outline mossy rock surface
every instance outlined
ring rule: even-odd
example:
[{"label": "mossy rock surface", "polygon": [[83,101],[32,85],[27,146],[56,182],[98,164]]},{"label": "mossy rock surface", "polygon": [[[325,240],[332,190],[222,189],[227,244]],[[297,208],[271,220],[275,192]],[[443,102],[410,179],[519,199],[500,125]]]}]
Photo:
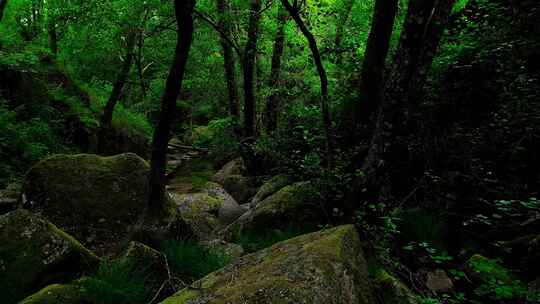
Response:
[{"label": "mossy rock surface", "polygon": [[31,168],[26,177],[24,191],[27,197],[26,205],[33,210],[40,212],[49,220],[72,235],[91,248],[99,252],[115,244],[123,237],[130,226],[135,223],[144,209],[147,202],[149,165],[141,158],[134,154],[128,153],[110,157],[103,157],[88,154],[68,155],[55,155],[39,162]]},{"label": "mossy rock surface", "polygon": [[300,182],[283,188],[274,194],[264,200],[244,214],[234,223],[226,228],[223,234],[228,237],[245,231],[252,232],[276,229],[283,229],[292,225],[299,227],[314,226],[325,222],[324,210],[322,208],[322,204],[315,188],[308,182]]},{"label": "mossy rock surface", "polygon": [[0,285],[2,293],[2,303],[8,304],[17,302],[48,284],[66,281],[77,278],[83,271],[93,268],[99,263],[99,259],[94,254],[84,247],[75,239],[44,219],[25,210],[20,209],[4,215],[0,217]]},{"label": "mossy rock surface", "polygon": [[89,303],[85,294],[82,288],[77,284],[70,284],[66,285],[58,284],[54,284],[44,288],[35,294],[28,297],[18,304],[74,304]]},{"label": "mossy rock surface", "polygon": [[238,175],[243,176],[247,175],[247,171],[245,163],[243,159],[242,158],[238,158],[231,161],[226,164],[214,175],[213,180],[214,181],[222,185],[224,184],[225,180],[228,176],[234,175]]},{"label": "mossy rock surface", "polygon": [[376,303],[372,293],[372,289],[368,278],[367,269],[357,232],[352,225],[339,227],[297,237],[252,254],[243,257],[223,269],[211,274],[162,302],[162,304],[191,304],[195,303],[214,304],[238,303],[255,304],[296,304],[300,303],[313,304],[372,304]]},{"label": "mossy rock surface", "polygon": [[[121,257],[133,263],[133,272],[136,274],[145,278],[145,286],[155,294],[158,291],[163,283],[168,280],[167,258],[160,252],[148,246],[141,243],[133,241],[129,243]],[[164,295],[169,291],[168,295],[172,294],[171,288],[165,288],[160,291],[160,295]]]},{"label": "mossy rock surface", "polygon": [[260,202],[272,195],[286,186],[290,185],[294,179],[287,175],[278,175],[271,178],[262,185],[254,196],[251,201],[252,206],[256,206]]},{"label": "mossy rock surface", "polygon": [[196,235],[199,240],[211,240],[215,231],[233,222],[246,211],[219,185],[215,183],[209,182],[204,187],[203,192],[195,193],[179,194],[173,193],[172,195],[179,212],[179,213],[186,223],[191,226]]}]

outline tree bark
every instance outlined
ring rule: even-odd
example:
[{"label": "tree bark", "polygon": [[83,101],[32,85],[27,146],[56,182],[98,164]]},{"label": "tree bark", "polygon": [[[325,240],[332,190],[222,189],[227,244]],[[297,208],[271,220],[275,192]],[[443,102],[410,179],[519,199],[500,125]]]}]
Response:
[{"label": "tree bark", "polygon": [[149,183],[150,189],[148,207],[150,214],[158,215],[166,213],[165,206],[166,177],[165,173],[166,169],[166,156],[168,143],[171,133],[172,125],[176,117],[176,102],[181,90],[187,62],[192,42],[194,28],[193,23],[193,9],[197,0],[175,0],[174,3],[175,14],[177,23],[177,43],[172,63],[166,83],[164,94],[161,101],[161,108],[157,125],[153,137],[150,176]]},{"label": "tree bark", "polygon": [[98,153],[105,153],[107,137],[111,129],[113,115],[116,105],[120,99],[130,71],[134,58],[134,52],[136,35],[133,31],[127,34],[127,53],[119,73],[115,82],[111,93],[103,111],[100,121],[100,127],[98,133]]},{"label": "tree bark", "polygon": [[[345,1],[343,10],[339,19],[337,22],[336,35],[334,45],[335,50],[336,54],[336,64],[341,64],[343,51],[341,48],[342,41],[344,33],[344,30],[350,15],[355,2],[355,0],[343,0]],[[395,1],[391,0],[389,1]]]},{"label": "tree bark", "polygon": [[269,87],[271,91],[266,104],[266,128],[268,133],[272,133],[276,130],[278,123],[279,93],[279,83],[281,68],[281,63],[284,50],[285,34],[285,27],[288,19],[288,15],[286,10],[282,5],[279,9],[277,22],[278,26],[275,36],[271,66],[271,71],[269,81]]},{"label": "tree bark", "polygon": [[230,27],[230,21],[227,20],[229,11],[227,0],[217,0],[217,7],[220,18],[218,26],[223,30],[220,36],[220,42],[222,47],[224,59],[224,68],[228,94],[229,104],[229,114],[237,121],[238,121],[240,114],[239,108],[238,93],[236,77],[236,63],[233,49],[229,42],[222,36],[230,37],[231,32]]},{"label": "tree bark", "polygon": [[248,36],[244,51],[243,62],[244,94],[244,137],[252,137],[255,133],[255,100],[254,83],[255,61],[257,49],[258,31],[259,33],[260,20],[261,0],[251,0],[250,9],[251,11],[249,19],[248,32]]},{"label": "tree bark", "polygon": [[409,162],[412,157],[409,150],[407,137],[411,134],[415,105],[421,95],[421,90],[448,21],[455,0],[415,0],[409,2],[406,20],[402,30],[400,41],[389,77],[384,90],[383,99],[377,118],[376,129],[373,135],[369,152],[362,168],[364,174],[361,188],[366,187],[377,195],[376,199],[383,201],[394,200],[408,191],[414,178]]},{"label": "tree bark", "polygon": [[0,22],[2,21],[5,9],[7,5],[8,0],[0,0]]},{"label": "tree bark", "polygon": [[331,163],[332,152],[331,127],[331,119],[328,104],[328,100],[329,96],[328,91],[328,79],[315,38],[303,21],[299,13],[299,8],[290,4],[287,0],[280,0],[289,13],[308,42],[309,47],[312,53],[313,58],[319,75],[321,88],[321,108],[324,132],[325,132],[325,147],[327,155],[327,165]]},{"label": "tree bark", "polygon": [[50,51],[55,59],[58,53],[58,39],[56,26],[56,22],[54,18],[51,18],[48,22],[48,29],[49,43]]},{"label": "tree bark", "polygon": [[376,0],[371,28],[367,43],[366,50],[362,67],[358,100],[353,112],[355,116],[354,119],[354,131],[360,122],[366,120],[370,117],[380,104],[380,102],[385,64],[388,52],[396,14],[398,8],[399,0]]}]

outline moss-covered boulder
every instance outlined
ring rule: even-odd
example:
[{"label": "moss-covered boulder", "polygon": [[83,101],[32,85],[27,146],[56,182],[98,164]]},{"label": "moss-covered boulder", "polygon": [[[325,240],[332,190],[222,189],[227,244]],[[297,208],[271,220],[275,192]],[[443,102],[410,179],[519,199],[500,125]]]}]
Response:
[{"label": "moss-covered boulder", "polygon": [[247,175],[247,171],[245,163],[243,159],[242,158],[238,158],[231,161],[226,164],[214,175],[213,180],[214,181],[222,185],[224,184],[225,180],[228,176],[237,175],[243,176]]},{"label": "moss-covered boulder", "polygon": [[61,284],[54,284],[46,287],[34,294],[28,297],[18,304],[74,304],[89,303],[88,299],[84,291],[81,286],[77,283],[73,283],[65,285]]},{"label": "moss-covered boulder", "polygon": [[196,303],[215,304],[238,303],[252,304],[298,303],[321,304],[371,304],[375,303],[359,239],[354,227],[349,225],[305,235],[280,243],[258,252],[243,257],[223,269],[211,274],[162,302],[162,304],[183,304]]},{"label": "moss-covered boulder", "polygon": [[291,176],[285,175],[278,175],[271,178],[262,185],[258,190],[254,197],[252,198],[251,203],[252,207],[256,206],[257,204],[286,186],[290,185],[293,180]]},{"label": "moss-covered boulder", "polygon": [[10,212],[18,208],[21,194],[20,184],[9,184],[4,190],[0,190],[0,215]]},{"label": "moss-covered boulder", "polygon": [[246,231],[254,232],[258,231],[278,229],[283,229],[292,226],[302,227],[315,226],[325,221],[324,211],[322,207],[323,204],[320,199],[315,188],[308,182],[300,182],[283,188],[261,202],[256,206],[245,213],[232,224],[228,226],[223,233],[227,237]]},{"label": "moss-covered boulder", "polygon": [[388,272],[382,268],[378,268],[373,274],[373,283],[376,290],[382,300],[382,303],[389,304],[416,304],[420,303],[418,297],[413,293],[410,290],[402,281],[392,275]]},{"label": "moss-covered boulder", "polygon": [[246,210],[239,205],[221,186],[215,183],[209,182],[204,186],[203,191],[198,193],[176,194],[172,194],[181,216],[192,228],[199,240],[208,240],[212,239],[212,233],[218,229],[230,224],[243,214]]},{"label": "moss-covered boulder", "polygon": [[8,304],[17,302],[48,284],[67,281],[75,278],[83,271],[93,267],[100,261],[97,257],[72,237],[44,219],[25,210],[20,209],[0,216],[0,283],[2,303]]},{"label": "moss-covered boulder", "polygon": [[74,155],[55,155],[39,162],[31,168],[26,177],[24,188],[27,200],[25,204],[29,209],[40,212],[48,219],[72,235],[91,248],[99,252],[119,242],[125,235],[129,227],[136,222],[145,207],[147,198],[149,166],[143,159],[132,153],[128,153],[110,157],[102,157],[95,155],[84,154]]},{"label": "moss-covered boulder", "polygon": [[257,191],[256,184],[254,178],[238,175],[231,175],[226,177],[222,185],[225,190],[240,204],[244,204],[248,203],[251,198],[255,195]]},{"label": "moss-covered boulder", "polygon": [[133,273],[134,273],[145,278],[145,284],[147,288],[153,292],[153,294],[160,293],[156,297],[163,299],[163,296],[172,294],[172,290],[169,285],[160,290],[162,284],[169,279],[166,257],[160,252],[141,243],[132,241],[128,245],[125,251],[120,258],[128,260],[133,266]]}]

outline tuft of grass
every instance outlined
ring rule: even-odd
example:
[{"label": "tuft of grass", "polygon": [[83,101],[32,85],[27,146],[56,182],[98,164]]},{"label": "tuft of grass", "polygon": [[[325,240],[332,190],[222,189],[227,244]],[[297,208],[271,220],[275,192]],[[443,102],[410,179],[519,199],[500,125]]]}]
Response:
[{"label": "tuft of grass", "polygon": [[172,272],[186,283],[191,283],[205,276],[210,273],[220,269],[230,263],[231,259],[228,255],[219,252],[209,251],[196,243],[192,241],[167,241],[163,247],[163,252],[166,256]]},{"label": "tuft of grass", "polygon": [[124,258],[113,262],[105,261],[101,263],[95,274],[82,282],[82,286],[92,303],[97,304],[147,304],[151,297],[151,291],[147,288],[146,279],[144,273],[137,269],[134,262],[130,259]]}]

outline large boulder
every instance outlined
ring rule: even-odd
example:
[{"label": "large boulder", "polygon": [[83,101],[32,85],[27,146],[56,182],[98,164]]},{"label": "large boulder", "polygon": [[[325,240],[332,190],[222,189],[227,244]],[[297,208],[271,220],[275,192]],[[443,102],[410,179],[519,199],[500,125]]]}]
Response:
[{"label": "large boulder", "polygon": [[34,211],[42,213],[46,218],[96,251],[101,252],[118,243],[125,235],[130,226],[136,223],[147,202],[149,166],[143,159],[132,153],[128,153],[110,157],[102,157],[95,155],[84,154],[74,155],[55,155],[39,162],[31,168],[26,177],[24,185],[24,192],[26,196],[25,206]]},{"label": "large boulder", "polygon": [[208,182],[200,193],[172,194],[180,215],[188,225],[190,225],[196,236],[200,240],[209,240],[213,239],[213,234],[216,230],[232,223],[247,210],[241,207],[221,186],[215,183]]},{"label": "large boulder", "polygon": [[255,183],[253,178],[247,176],[247,170],[244,162],[242,158],[238,158],[228,163],[219,171],[214,175],[213,180],[222,186],[235,200],[241,204],[247,203],[251,197],[253,197],[257,192]]},{"label": "large boulder", "polygon": [[293,226],[311,228],[325,221],[325,216],[321,201],[315,188],[308,182],[300,182],[283,188],[271,196],[262,201],[256,206],[245,213],[236,221],[225,229],[223,234],[228,237],[248,231],[252,232],[273,230],[274,229],[282,229]]},{"label": "large boulder", "polygon": [[19,186],[18,184],[10,184],[4,190],[0,190],[0,215],[13,211],[19,207],[19,201],[21,196]]},{"label": "large boulder", "polygon": [[231,161],[224,165],[222,169],[221,169],[214,175],[213,180],[218,183],[222,185],[224,184],[225,180],[228,176],[234,175],[238,175],[242,176],[247,175],[247,171],[245,163],[243,159],[242,158],[238,158]]},{"label": "large boulder", "polygon": [[291,185],[293,178],[287,175],[278,175],[271,178],[262,185],[254,196],[251,201],[251,206],[253,207],[268,197],[272,195],[286,186]]},{"label": "large boulder", "polygon": [[62,282],[76,278],[83,271],[93,267],[99,262],[98,258],[75,239],[44,219],[25,210],[20,209],[10,213],[0,216],[0,286],[2,290],[2,303],[8,304],[17,302],[48,284]]},{"label": "large boulder", "polygon": [[349,225],[305,235],[280,243],[258,252],[243,257],[219,271],[212,273],[194,284],[162,302],[162,304],[183,304],[194,303],[217,304],[236,303],[255,304],[288,303],[330,304],[372,304],[376,303],[373,295],[359,238],[354,227]]}]

